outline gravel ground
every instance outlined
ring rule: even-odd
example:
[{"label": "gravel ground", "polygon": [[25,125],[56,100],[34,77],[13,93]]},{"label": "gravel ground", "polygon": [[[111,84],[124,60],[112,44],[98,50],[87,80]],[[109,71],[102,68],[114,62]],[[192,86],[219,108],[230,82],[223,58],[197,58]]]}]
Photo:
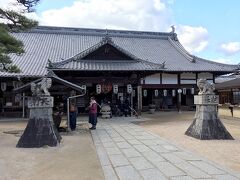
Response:
[{"label": "gravel ground", "polygon": [[154,114],[143,114],[142,117],[149,119],[149,121],[137,123],[145,129],[157,134],[164,138],[169,140],[173,143],[178,145],[193,152],[201,155],[214,162],[238,173],[240,173],[240,119],[234,118],[224,117],[220,117],[225,126],[228,130],[235,140],[200,140],[184,135],[185,132],[190,125],[192,121],[194,116],[194,112],[183,112],[180,114],[176,112],[157,112]]},{"label": "gravel ground", "polygon": [[[54,147],[32,148],[27,149],[23,148],[15,148],[20,135],[19,132],[23,131],[26,125],[26,121],[24,122],[0,122],[0,175],[1,173],[0,180],[54,180],[58,179],[77,180],[81,179],[84,180],[89,180],[93,179],[100,180],[104,179],[102,169],[96,153],[95,147],[93,144],[91,135],[89,132],[87,123],[79,123],[76,131],[69,135],[62,135],[62,141],[60,147]],[[3,132],[8,132],[7,134]]]}]

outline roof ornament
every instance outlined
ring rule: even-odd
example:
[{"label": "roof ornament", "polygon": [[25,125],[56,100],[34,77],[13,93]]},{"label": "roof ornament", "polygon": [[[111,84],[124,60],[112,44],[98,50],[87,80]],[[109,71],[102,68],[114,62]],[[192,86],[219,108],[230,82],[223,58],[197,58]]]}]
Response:
[{"label": "roof ornament", "polygon": [[165,68],[166,62],[165,60],[162,64],[161,63],[163,70]]},{"label": "roof ornament", "polygon": [[48,69],[47,68],[47,72],[46,77],[49,78],[56,77],[56,74],[52,71],[54,70]]},{"label": "roof ornament", "polygon": [[238,64],[237,67],[238,65],[237,69],[240,70],[240,63],[238,63]]},{"label": "roof ornament", "polygon": [[197,57],[193,55],[192,54],[192,58],[191,62],[194,63],[196,62]]},{"label": "roof ornament", "polygon": [[173,40],[178,41],[177,35],[175,31],[175,26],[173,25],[171,26],[172,30],[171,32],[170,32]]},{"label": "roof ornament", "polygon": [[172,30],[171,33],[175,33],[175,26],[173,25],[171,26]]},{"label": "roof ornament", "polygon": [[105,35],[102,39],[102,42],[105,43],[113,43],[112,39],[109,35],[108,30],[106,27]]},{"label": "roof ornament", "polygon": [[33,97],[34,96],[39,97],[44,95],[45,96],[50,96],[49,90],[48,90],[52,85],[52,80],[53,79],[44,77],[40,82],[36,83],[32,82],[31,85],[31,89]]},{"label": "roof ornament", "polygon": [[49,59],[48,58],[47,67],[48,68],[53,68],[53,64],[51,60]]}]

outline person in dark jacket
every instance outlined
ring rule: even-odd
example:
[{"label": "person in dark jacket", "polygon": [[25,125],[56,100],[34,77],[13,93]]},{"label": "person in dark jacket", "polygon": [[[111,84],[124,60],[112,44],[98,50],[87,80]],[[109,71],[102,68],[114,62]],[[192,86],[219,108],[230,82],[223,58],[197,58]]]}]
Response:
[{"label": "person in dark jacket", "polygon": [[121,95],[117,101],[117,105],[118,111],[119,109],[118,115],[121,116],[124,114],[124,101],[122,96]]},{"label": "person in dark jacket", "polygon": [[128,98],[126,98],[123,105],[124,113],[125,117],[128,117],[126,116],[131,114],[129,113],[130,111],[130,107],[129,109],[130,105]]},{"label": "person in dark jacket", "polygon": [[76,122],[77,116],[76,107],[74,103],[71,103],[70,106],[70,110],[69,108],[70,114],[69,115],[70,123],[70,127],[72,131],[75,131],[76,127]]},{"label": "person in dark jacket", "polygon": [[94,130],[96,129],[97,121],[97,106],[98,106],[97,102],[96,102],[94,97],[91,97],[90,99],[90,103],[88,107],[89,109],[89,123],[92,124],[92,127],[88,129]]}]

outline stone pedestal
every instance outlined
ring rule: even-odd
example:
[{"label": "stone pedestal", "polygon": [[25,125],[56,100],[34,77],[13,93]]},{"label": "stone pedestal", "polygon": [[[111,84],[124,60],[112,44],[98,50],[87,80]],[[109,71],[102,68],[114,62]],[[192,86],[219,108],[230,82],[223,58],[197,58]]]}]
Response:
[{"label": "stone pedestal", "polygon": [[27,126],[23,134],[19,140],[17,146],[17,147],[26,148],[36,148],[41,147],[46,145],[51,146],[55,146],[59,145],[61,138],[53,122],[52,116],[53,98],[54,97],[48,96],[41,96],[39,97],[32,97],[28,99],[28,108],[30,108],[30,118],[28,122]]},{"label": "stone pedestal", "polygon": [[233,139],[233,138],[224,126],[220,120],[217,113],[217,106],[219,101],[219,97],[217,95],[213,94],[201,94],[203,95],[198,95],[194,96],[194,102],[196,105],[196,111],[194,119],[192,123],[185,133],[186,135],[199,139],[203,140],[216,139]]},{"label": "stone pedestal", "polygon": [[103,105],[101,109],[102,118],[112,118],[111,111],[111,107],[108,105]]}]

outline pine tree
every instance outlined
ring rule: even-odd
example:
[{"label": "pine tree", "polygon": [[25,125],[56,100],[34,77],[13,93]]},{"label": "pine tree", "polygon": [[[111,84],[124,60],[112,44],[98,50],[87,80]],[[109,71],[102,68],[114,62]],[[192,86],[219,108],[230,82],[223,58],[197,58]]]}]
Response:
[{"label": "pine tree", "polygon": [[41,0],[16,0],[16,3],[22,5],[24,8],[22,12],[16,12],[11,10],[7,10],[0,8],[0,62],[0,71],[14,72],[15,73],[20,72],[20,70],[17,66],[13,64],[9,55],[12,54],[20,55],[20,54],[24,53],[24,47],[23,43],[15,38],[10,34],[13,32],[17,32],[27,30],[32,28],[38,25],[38,22],[33,20],[29,19],[23,15],[23,13],[32,12],[34,11],[33,7]]}]

